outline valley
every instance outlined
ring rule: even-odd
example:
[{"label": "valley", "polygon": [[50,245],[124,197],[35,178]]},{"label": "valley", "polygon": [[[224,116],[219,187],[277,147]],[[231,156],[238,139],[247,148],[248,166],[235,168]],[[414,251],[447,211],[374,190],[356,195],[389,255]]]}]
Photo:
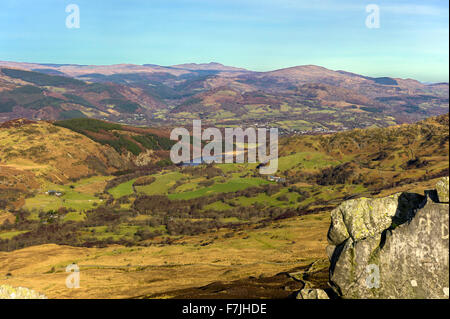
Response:
[{"label": "valley", "polygon": [[278,127],[282,134],[320,134],[357,128],[378,127],[417,122],[428,117],[445,114],[448,109],[448,83],[425,84],[415,80],[383,77],[373,78],[348,72],[330,70],[319,66],[307,65],[266,72],[257,72],[225,66],[217,63],[170,66],[142,65],[83,66],[79,65],[46,65],[0,61],[0,122],[22,117],[35,120],[44,119],[59,120],[86,117],[139,126],[186,126],[191,124],[193,119],[200,119],[209,125],[220,127],[230,127],[238,125],[249,127]]},{"label": "valley", "polygon": [[[82,66],[0,62],[0,285],[23,286],[53,298],[291,298],[303,288],[323,289],[333,295],[328,283],[327,233],[331,211],[348,199],[380,198],[405,191],[423,194],[434,187],[441,177],[449,176],[448,83],[424,84],[411,79],[375,78],[308,65],[267,72],[255,72],[214,63],[169,66],[143,65]],[[169,139],[174,127],[186,128],[192,135],[192,120],[202,120],[202,128],[217,127],[222,132],[228,127],[277,128],[279,132],[278,171],[271,176],[260,174],[260,163],[194,164],[173,165],[169,153],[175,142]],[[80,268],[81,289],[66,289],[66,266],[75,263]],[[199,146],[191,135],[188,149],[193,150]]]},{"label": "valley", "polygon": [[[173,318],[286,318],[305,315],[309,306],[317,317],[332,317],[353,310],[359,299],[387,303],[397,300],[449,299],[449,22],[449,7],[446,1],[308,1],[292,0],[246,1],[202,0],[144,1],[24,1],[0,0],[0,269],[0,303],[11,304],[14,313],[31,307],[17,307],[21,299],[38,299],[29,304],[46,304],[45,299],[63,299],[78,303],[103,301],[130,311],[141,305],[150,316]],[[394,307],[404,317],[406,310],[418,313],[412,305]],[[364,307],[372,313],[378,309],[386,317],[386,307]],[[102,305],[97,308],[104,317],[106,308]],[[87,313],[84,306],[72,310]]]},{"label": "valley", "polygon": [[[382,197],[407,190],[420,193],[433,188],[440,177],[448,175],[448,114],[413,123],[381,128],[357,129],[331,134],[286,136],[279,140],[279,169],[275,179],[260,174],[256,164],[203,164],[195,166],[175,166],[168,159],[168,131],[162,127],[146,128],[88,119],[53,121],[14,120],[2,124],[0,130],[0,284],[32,288],[51,298],[235,298],[286,298],[304,286],[327,289],[327,271],[329,264],[325,251],[331,210],[349,198]],[[81,269],[81,288],[73,290],[65,288],[65,266],[75,262]],[[294,276],[308,279],[297,281]]]}]

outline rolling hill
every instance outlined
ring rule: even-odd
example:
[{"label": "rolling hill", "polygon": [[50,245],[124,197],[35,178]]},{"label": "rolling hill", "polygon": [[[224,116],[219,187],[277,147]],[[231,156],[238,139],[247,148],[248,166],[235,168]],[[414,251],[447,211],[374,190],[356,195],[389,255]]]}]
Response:
[{"label": "rolling hill", "polygon": [[2,86],[0,93],[0,118],[11,119],[22,117],[33,119],[43,119],[50,120],[89,117],[120,119],[127,115],[138,114],[142,116],[151,109],[162,107],[156,100],[146,94],[141,90],[117,84],[105,83],[89,83],[69,77],[57,75],[51,75],[37,72],[3,68],[0,74],[0,82]]},{"label": "rolling hill", "polygon": [[[450,115],[446,114],[413,124],[407,124],[385,128],[371,128],[363,130],[359,129],[327,135],[287,137],[280,141],[280,169],[290,178],[304,182],[314,182],[323,185],[349,184],[362,184],[375,195],[385,189],[391,189],[402,185],[448,175],[449,137],[448,131]],[[324,160],[334,164],[322,169],[310,170],[302,161],[305,153],[320,154]]]},{"label": "rolling hill", "polygon": [[0,124],[0,201],[6,201],[14,205],[23,205],[24,198],[48,184],[64,185],[85,178],[96,176],[108,176],[118,172],[140,167],[148,166],[160,162],[160,165],[165,165],[169,156],[168,151],[173,143],[167,137],[167,132],[161,130],[136,128],[90,119],[81,119],[58,121],[54,123],[43,121],[34,121],[19,119]]},{"label": "rolling hill", "polygon": [[215,63],[199,64],[194,63],[169,66],[123,64],[107,66],[63,65],[7,62],[0,62],[0,121],[23,117],[31,119],[64,119],[84,116],[136,125],[170,125],[187,124],[193,118],[200,118],[212,124],[225,125],[244,123],[276,126],[292,132],[336,131],[374,126],[383,127],[396,124],[413,123],[431,116],[445,114],[448,110],[448,83],[425,84],[415,80],[385,77],[375,78],[344,71],[335,71],[312,65],[299,66],[267,72],[256,72]]}]

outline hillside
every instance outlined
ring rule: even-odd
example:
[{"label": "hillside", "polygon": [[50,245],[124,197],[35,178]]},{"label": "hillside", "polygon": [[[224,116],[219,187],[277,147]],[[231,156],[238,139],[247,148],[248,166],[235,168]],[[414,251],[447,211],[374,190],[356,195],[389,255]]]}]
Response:
[{"label": "hillside", "polygon": [[115,149],[118,153],[123,154],[130,153],[137,156],[145,153],[149,156],[149,151],[156,151],[159,157],[169,157],[169,152],[174,142],[169,139],[169,131],[159,130],[148,128],[140,128],[134,127],[92,119],[72,119],[70,120],[56,121],[53,125],[66,128],[78,133],[82,134],[99,143],[104,145],[108,145]]},{"label": "hillside", "polygon": [[97,175],[105,175],[130,166],[129,162],[110,147],[103,146],[84,136],[67,129],[44,122],[18,121],[3,123],[0,127],[0,187],[3,191],[0,200],[22,199],[30,193],[39,188],[45,183],[65,184],[72,180]]},{"label": "hillside", "polygon": [[[16,124],[7,122],[2,129],[1,167],[6,179],[2,186],[9,199],[21,194],[14,202],[24,209],[23,229],[30,229],[26,222],[29,213],[33,216],[62,208],[73,209],[81,223],[77,225],[79,236],[76,240],[57,238],[55,243],[86,245],[91,242],[140,242],[148,238],[202,233],[218,227],[232,227],[243,224],[250,225],[329,209],[344,199],[370,195],[381,196],[408,188],[423,191],[437,178],[448,175],[448,114],[414,124],[343,132],[334,134],[286,137],[280,141],[280,155],[277,175],[283,178],[282,182],[274,182],[259,174],[255,164],[233,164],[201,165],[197,167],[175,167],[167,161],[169,142],[161,133],[153,129],[134,128],[96,120],[81,119],[58,122],[54,125],[45,122]],[[110,223],[123,226],[103,229],[92,237],[84,229],[89,225],[104,226]],[[29,244],[47,242],[37,231],[31,238],[18,236],[16,244],[24,240]],[[50,189],[63,192],[62,198],[50,197],[43,192]],[[109,220],[106,212],[117,211],[117,219]],[[63,222],[61,232],[70,231]],[[72,215],[63,212],[60,218]],[[12,180],[21,177],[19,182]]]},{"label": "hillside", "polygon": [[68,77],[57,75],[50,75],[37,72],[3,68],[0,74],[0,83],[3,87],[0,91],[0,119],[8,120],[20,117],[49,120],[66,119],[84,117],[91,117],[115,119],[122,119],[128,115],[134,118],[144,117],[144,113],[151,109],[160,108],[161,104],[141,90],[121,85],[108,83],[89,83]]},{"label": "hillside", "polygon": [[340,131],[355,128],[366,128],[372,126],[384,127],[397,124],[412,123],[429,117],[443,114],[448,111],[448,83],[425,84],[415,80],[385,77],[375,78],[343,71],[335,71],[313,65],[299,66],[266,72],[256,72],[222,65],[218,63],[197,64],[191,63],[165,67],[150,64],[140,65],[125,64],[106,66],[59,65],[0,62],[3,71],[0,74],[0,121],[21,117],[32,119],[65,119],[85,116],[137,125],[172,125],[187,124],[193,118],[200,118],[213,124],[221,125],[246,124],[272,125],[293,132]]},{"label": "hillside", "polygon": [[[280,143],[280,169],[285,171],[286,175],[294,179],[305,180],[314,180],[322,185],[345,184],[362,184],[375,192],[385,188],[390,188],[403,184],[409,184],[413,182],[448,175],[449,134],[448,136],[449,114],[432,118],[410,125],[404,125],[381,128],[360,129],[328,135],[291,137],[283,139]],[[306,164],[301,162],[303,155],[309,153],[315,153],[335,164],[324,170],[307,169]]]},{"label": "hillside", "polygon": [[83,119],[60,121],[53,124],[49,122],[42,121],[38,122],[20,119],[0,124],[0,186],[1,192],[0,201],[8,201],[13,204],[21,206],[25,197],[39,190],[42,191],[51,184],[64,185],[74,181],[93,176],[108,176],[119,171],[125,171],[132,168],[153,164],[168,158],[168,150],[172,144],[162,131],[149,129],[138,129],[96,120]]}]

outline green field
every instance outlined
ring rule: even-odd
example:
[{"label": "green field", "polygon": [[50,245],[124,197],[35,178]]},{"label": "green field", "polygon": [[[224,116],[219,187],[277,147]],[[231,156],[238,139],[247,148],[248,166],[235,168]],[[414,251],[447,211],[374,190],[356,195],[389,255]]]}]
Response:
[{"label": "green field", "polygon": [[281,171],[285,171],[293,168],[299,166],[299,168],[311,170],[339,164],[340,162],[321,153],[317,152],[299,152],[297,153],[279,158],[278,169]]},{"label": "green field", "polygon": [[70,212],[65,215],[63,220],[64,222],[69,221],[83,221],[86,217],[86,215],[82,212]]},{"label": "green field", "polygon": [[[205,177],[195,177],[178,171],[164,172],[158,174],[150,175],[155,178],[154,182],[148,185],[135,187],[137,194],[154,195],[168,195],[169,199],[176,200],[186,200],[214,194],[233,192],[245,189],[249,187],[262,185],[270,183],[263,177],[259,178],[251,177],[241,177],[243,171],[248,170],[248,165],[226,164],[218,166],[222,169],[222,166],[228,177],[217,176],[209,180],[215,184],[207,187],[202,186],[201,183],[208,181]],[[116,198],[133,194],[133,188],[132,186],[136,179],[120,184],[108,192]]]},{"label": "green field", "polygon": [[79,211],[93,208],[95,206],[101,203],[101,200],[93,196],[78,193],[74,193],[63,195],[65,196],[60,197],[45,195],[38,195],[32,198],[27,199],[24,208],[30,210],[36,209],[45,211],[52,210],[56,210],[62,207]]},{"label": "green field", "polygon": [[6,232],[0,233],[0,239],[10,239],[18,235],[29,232],[27,231],[10,231]]},{"label": "green field", "polygon": [[[59,185],[50,183],[46,183],[43,187],[42,193],[40,193],[33,197],[27,199],[23,208],[30,210],[41,210],[45,211],[52,210],[56,210],[62,207],[79,211],[90,209],[100,204],[102,200],[94,196],[95,188],[89,190],[89,185],[108,180],[110,177],[99,176],[81,180],[77,182],[66,185]],[[63,196],[59,197],[45,194],[48,190],[63,192]],[[102,190],[96,190],[100,192]]]},{"label": "green field", "polygon": [[204,206],[206,207],[203,208],[209,210],[224,211],[232,209],[232,207],[226,203],[224,203],[220,201]]},{"label": "green field", "polygon": [[168,195],[169,199],[185,200],[221,193],[225,193],[234,192],[245,189],[252,186],[257,186],[271,183],[266,180],[261,178],[232,178],[224,183],[218,183],[211,186],[202,188],[197,190],[187,192],[172,194]]},{"label": "green field", "polygon": [[132,185],[136,180],[137,179],[133,179],[129,181],[121,184],[109,190],[108,192],[116,198],[119,198],[125,196],[130,195],[134,193]]},{"label": "green field", "polygon": [[136,187],[137,193],[142,193],[148,195],[160,195],[168,193],[169,188],[173,186],[176,182],[185,176],[181,173],[177,171],[173,172],[163,172],[159,174],[151,175],[157,179],[149,185]]}]

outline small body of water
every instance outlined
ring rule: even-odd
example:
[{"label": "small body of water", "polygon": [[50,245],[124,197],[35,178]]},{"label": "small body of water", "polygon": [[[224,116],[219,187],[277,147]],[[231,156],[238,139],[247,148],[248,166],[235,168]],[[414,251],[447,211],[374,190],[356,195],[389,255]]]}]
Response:
[{"label": "small body of water", "polygon": [[219,154],[221,155],[209,156],[207,157],[197,158],[191,161],[182,163],[181,166],[186,167],[193,166],[197,166],[202,164],[206,162],[207,161],[215,161],[216,163],[220,161],[221,162],[223,162],[223,154]]}]

